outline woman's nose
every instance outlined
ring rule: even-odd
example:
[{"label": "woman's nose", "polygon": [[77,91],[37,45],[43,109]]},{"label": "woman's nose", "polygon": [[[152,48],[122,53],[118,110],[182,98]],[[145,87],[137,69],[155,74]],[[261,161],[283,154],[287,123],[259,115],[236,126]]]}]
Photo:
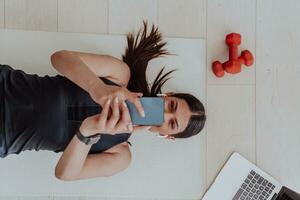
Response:
[{"label": "woman's nose", "polygon": [[172,117],[172,113],[166,112],[164,114],[164,118],[166,121]]}]

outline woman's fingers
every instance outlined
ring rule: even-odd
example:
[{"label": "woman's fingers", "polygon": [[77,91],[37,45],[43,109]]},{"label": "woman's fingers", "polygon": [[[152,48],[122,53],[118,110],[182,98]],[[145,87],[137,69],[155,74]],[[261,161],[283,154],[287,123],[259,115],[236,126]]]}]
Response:
[{"label": "woman's fingers", "polygon": [[111,100],[109,99],[107,99],[101,112],[98,116],[97,120],[96,121],[97,125],[96,126],[97,129],[103,129],[105,127],[107,119],[107,117],[110,105]]},{"label": "woman's fingers", "polygon": [[144,117],[145,117],[145,113],[141,103],[139,99],[139,98],[136,97],[133,101],[133,102],[141,116]]},{"label": "woman's fingers", "polygon": [[104,107],[103,107],[101,112],[99,116],[99,119],[100,123],[104,121],[105,123],[107,119],[110,106],[110,104],[111,100],[109,99],[108,98],[104,105]]},{"label": "woman's fingers", "polygon": [[128,108],[125,102],[123,101],[121,105],[121,118],[117,126],[116,127],[117,130],[129,131],[130,133],[133,129],[131,119]]},{"label": "woman's fingers", "polygon": [[139,95],[131,94],[132,93],[128,91],[129,93],[128,98],[127,98],[130,102],[134,104],[137,110],[143,118],[144,116],[145,118],[145,113],[141,103],[138,96]]},{"label": "woman's fingers", "polygon": [[113,103],[112,114],[110,118],[107,123],[107,128],[108,130],[112,130],[115,126],[119,120],[120,116],[119,107],[119,101],[118,97],[115,97],[113,101],[114,101]]},{"label": "woman's fingers", "polygon": [[127,123],[131,123],[131,117],[126,103],[125,102],[124,100],[122,103],[122,120],[123,120]]},{"label": "woman's fingers", "polygon": [[135,93],[138,97],[142,97],[143,95],[143,93]]}]

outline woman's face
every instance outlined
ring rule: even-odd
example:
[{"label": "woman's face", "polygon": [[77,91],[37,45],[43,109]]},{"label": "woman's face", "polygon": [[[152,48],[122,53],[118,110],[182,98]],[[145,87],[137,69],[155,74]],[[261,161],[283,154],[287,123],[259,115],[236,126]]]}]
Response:
[{"label": "woman's face", "polygon": [[164,105],[164,122],[162,125],[158,126],[153,126],[149,129],[151,132],[155,132],[165,136],[166,135],[170,135],[166,138],[173,139],[175,138],[171,135],[173,135],[178,133],[184,131],[188,124],[190,117],[192,113],[190,110],[186,101],[182,99],[175,97],[169,96],[165,96],[164,99],[165,104]]}]

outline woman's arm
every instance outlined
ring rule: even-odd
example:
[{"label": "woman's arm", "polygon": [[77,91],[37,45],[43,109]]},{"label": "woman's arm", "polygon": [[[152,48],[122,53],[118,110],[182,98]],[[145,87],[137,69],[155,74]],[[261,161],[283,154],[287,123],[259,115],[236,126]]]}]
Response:
[{"label": "woman's arm", "polygon": [[55,175],[58,179],[66,181],[71,181],[91,178],[100,177],[105,177],[114,175],[119,172],[125,169],[129,166],[131,159],[131,154],[129,149],[128,144],[124,143],[117,145],[110,149],[102,153],[87,155],[92,145],[87,145],[81,142],[75,135],[70,142],[68,146],[63,153],[55,170]]},{"label": "woman's arm", "polygon": [[[73,180],[89,178],[101,176],[110,176],[126,168],[130,162],[131,155],[127,144],[123,143],[103,153],[88,155],[91,145],[87,145],[80,141],[75,134],[70,142],[64,151],[57,164],[55,170],[55,176],[62,180]],[[79,129],[83,135],[88,136],[98,133],[107,133],[109,134],[126,133],[134,132],[140,130],[145,130],[151,127],[133,127],[131,123],[129,111],[125,102],[119,102],[117,97],[115,98],[112,104],[112,113],[108,120],[108,113],[110,105],[110,100],[107,100],[100,114],[90,116],[83,120]]]},{"label": "woman's arm", "polygon": [[[141,103],[138,98],[144,94],[140,93],[134,93],[129,91],[126,87],[128,83],[130,76],[130,70],[128,66],[123,62],[111,56],[86,53],[71,51],[63,50],[54,53],[51,57],[51,62],[54,68],[69,79],[89,93],[92,99],[98,104],[103,105],[106,98],[113,98],[117,95],[123,102],[126,98],[135,105],[141,116],[144,116],[144,111]],[[107,78],[122,86],[123,87],[119,87],[110,85],[106,85],[98,76]]]},{"label": "woman's arm", "polygon": [[[88,155],[91,145],[87,145],[80,141],[75,134],[70,142],[64,151],[57,164],[55,170],[55,176],[62,180],[72,180],[83,179],[101,176],[110,176],[115,174],[126,168],[130,164],[131,155],[127,144],[125,143],[120,144],[109,150],[103,153]],[[107,100],[100,114],[90,116],[83,120],[79,129],[83,135],[88,136],[98,133],[107,133],[109,134],[126,133],[149,129],[151,126],[145,126],[133,127],[131,123],[130,114],[125,102],[119,102],[117,98],[115,98],[112,107],[112,113],[108,120],[108,113],[110,105],[110,100]]]},{"label": "woman's arm", "polygon": [[128,83],[130,76],[130,71],[129,67],[125,63],[118,59],[114,57],[106,55],[100,55],[89,53],[70,51],[66,50],[58,51],[51,55],[51,62],[54,68],[69,79],[81,87],[88,92],[94,84],[98,84],[105,85],[98,77],[105,77],[118,84],[126,87]]},{"label": "woman's arm", "polygon": [[[55,171],[55,176],[63,180],[72,180],[77,179],[85,168],[87,156],[89,151],[90,151],[91,145],[87,145],[79,140],[75,134],[74,136],[63,153],[56,166]],[[108,116],[108,112],[110,107],[110,100],[107,100],[100,114],[95,115],[87,117],[81,124],[79,130],[84,136],[88,136],[93,135],[98,132],[99,133],[107,132],[108,133],[115,134],[115,130],[114,127],[124,128],[124,125],[128,123],[128,109],[125,105],[125,102],[122,106],[122,118],[118,125],[117,123],[119,120],[120,115],[119,108],[119,103],[116,97],[114,101],[113,100],[112,114],[109,120],[107,120]],[[106,166],[105,162],[99,165]],[[91,174],[95,175],[95,171],[92,171]],[[99,157],[105,157],[103,153],[101,156]],[[100,163],[95,162],[96,165]],[[120,131],[126,131],[121,129]]]}]

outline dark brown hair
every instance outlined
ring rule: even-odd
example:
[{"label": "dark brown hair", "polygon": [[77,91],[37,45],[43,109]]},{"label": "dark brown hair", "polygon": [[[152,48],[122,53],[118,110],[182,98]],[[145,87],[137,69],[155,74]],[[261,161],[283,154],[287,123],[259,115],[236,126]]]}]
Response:
[{"label": "dark brown hair", "polygon": [[[143,93],[143,96],[150,96],[154,97],[161,92],[162,86],[170,79],[169,75],[176,70],[172,70],[163,74],[165,67],[162,68],[156,77],[150,89],[147,81],[146,72],[149,60],[166,55],[173,55],[164,48],[167,43],[162,40],[162,36],[157,27],[156,28],[153,24],[149,34],[148,33],[148,29],[147,24],[144,20],[143,25],[143,29],[139,30],[135,37],[133,33],[127,33],[127,47],[125,53],[122,57],[124,62],[129,66],[131,72],[131,76],[127,86],[128,89],[133,92],[139,92]],[[205,110],[203,105],[197,98],[190,94],[184,93],[175,93],[170,96],[179,98],[185,100],[193,114],[192,115],[185,130],[172,136],[179,138],[186,138],[197,134],[203,129],[206,119]]]}]

